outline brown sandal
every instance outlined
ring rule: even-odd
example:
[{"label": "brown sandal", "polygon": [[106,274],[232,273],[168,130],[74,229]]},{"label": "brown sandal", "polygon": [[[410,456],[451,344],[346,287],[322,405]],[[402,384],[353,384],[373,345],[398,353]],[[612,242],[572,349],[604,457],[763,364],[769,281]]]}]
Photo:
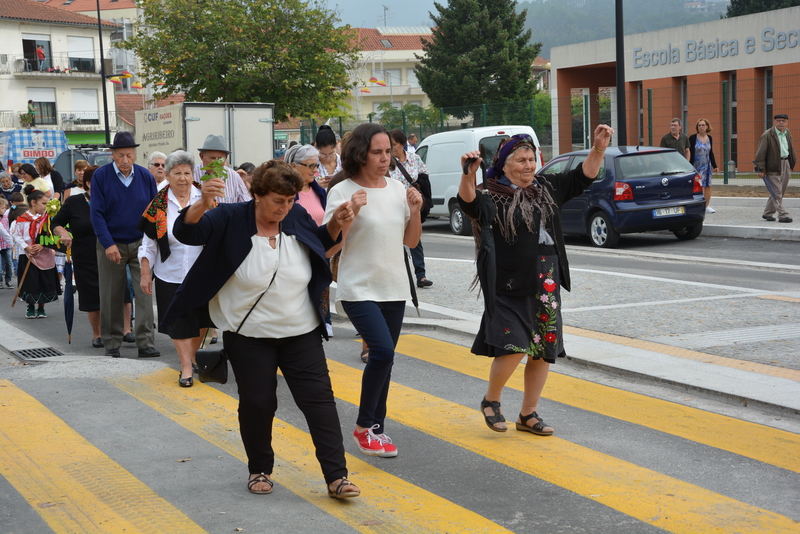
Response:
[{"label": "brown sandal", "polygon": [[[535,411],[524,417],[520,412],[519,416],[521,423],[516,423],[516,429],[520,431],[525,431],[541,436],[549,436],[553,434],[553,430],[545,431],[543,429],[549,426],[538,415]],[[527,426],[526,422],[534,417],[538,422],[531,426]]]},{"label": "brown sandal", "polygon": [[[346,478],[343,478],[336,488],[335,490],[331,490],[329,485],[328,488],[328,493],[329,497],[336,499],[343,499],[352,498],[360,496],[360,490]],[[347,491],[344,488],[348,486],[355,488],[355,491],[351,490]]]},{"label": "brown sandal", "polygon": [[[273,491],[274,483],[263,473],[248,481],[248,489],[251,493],[258,494],[268,494]],[[270,486],[268,490],[254,490],[254,486],[259,483],[266,483]]]}]

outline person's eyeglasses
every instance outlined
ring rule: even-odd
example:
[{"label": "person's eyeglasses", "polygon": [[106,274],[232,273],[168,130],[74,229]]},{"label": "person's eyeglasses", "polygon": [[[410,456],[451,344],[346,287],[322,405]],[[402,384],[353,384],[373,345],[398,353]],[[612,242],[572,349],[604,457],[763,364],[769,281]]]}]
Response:
[{"label": "person's eyeglasses", "polygon": [[307,167],[312,170],[316,170],[319,168],[319,164],[315,163],[307,164],[305,163],[295,162],[297,165],[301,165]]},{"label": "person's eyeglasses", "polygon": [[165,165],[165,163],[153,163],[152,166],[157,167],[164,167]]}]

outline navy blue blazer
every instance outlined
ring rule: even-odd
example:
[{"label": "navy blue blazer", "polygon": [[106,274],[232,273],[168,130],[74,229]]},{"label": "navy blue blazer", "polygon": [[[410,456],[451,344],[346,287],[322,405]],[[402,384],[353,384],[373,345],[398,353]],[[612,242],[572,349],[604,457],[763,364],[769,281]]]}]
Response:
[{"label": "navy blue blazer", "polygon": [[[190,311],[207,305],[234,273],[252,249],[252,236],[256,234],[255,203],[251,201],[242,203],[223,204],[205,213],[197,224],[184,223],[185,209],[174,223],[173,231],[174,237],[186,245],[204,245],[204,249],[177,290],[171,303],[160,323],[165,328]],[[326,225],[318,226],[302,206],[295,203],[281,224],[282,233],[294,236],[309,249],[312,275],[308,288],[310,297],[320,317],[320,326],[324,321],[324,315],[319,305],[322,291],[330,285],[332,280],[325,252],[341,240],[341,234],[335,242],[330,236]],[[327,338],[327,331],[322,327],[319,332]]]}]

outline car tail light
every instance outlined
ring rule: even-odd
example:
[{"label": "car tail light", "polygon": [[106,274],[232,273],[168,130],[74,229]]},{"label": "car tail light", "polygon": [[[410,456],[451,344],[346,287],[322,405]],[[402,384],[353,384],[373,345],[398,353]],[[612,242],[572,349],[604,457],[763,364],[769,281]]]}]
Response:
[{"label": "car tail light", "polygon": [[693,187],[693,193],[701,193],[703,192],[702,183],[702,179],[700,175],[696,174],[694,178]]},{"label": "car tail light", "polygon": [[615,189],[614,200],[617,201],[630,200],[634,199],[633,192],[628,184],[624,182],[615,182]]}]

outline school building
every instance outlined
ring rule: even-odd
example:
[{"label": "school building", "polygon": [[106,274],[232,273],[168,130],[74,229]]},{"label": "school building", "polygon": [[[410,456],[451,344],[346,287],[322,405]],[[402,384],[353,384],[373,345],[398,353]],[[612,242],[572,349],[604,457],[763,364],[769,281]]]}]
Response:
[{"label": "school building", "polygon": [[[681,118],[685,135],[695,134],[695,124],[700,117],[709,120],[713,128],[714,150],[718,163],[732,160],[739,171],[752,172],[752,160],[760,135],[771,126],[774,113],[786,113],[790,116],[789,129],[794,125],[800,130],[800,6],[757,14],[626,36],[625,41],[625,102],[628,145],[658,145],[673,117]],[[554,155],[585,146],[588,133],[601,122],[617,127],[615,39],[614,38],[553,48],[551,52],[551,83]]]}]

